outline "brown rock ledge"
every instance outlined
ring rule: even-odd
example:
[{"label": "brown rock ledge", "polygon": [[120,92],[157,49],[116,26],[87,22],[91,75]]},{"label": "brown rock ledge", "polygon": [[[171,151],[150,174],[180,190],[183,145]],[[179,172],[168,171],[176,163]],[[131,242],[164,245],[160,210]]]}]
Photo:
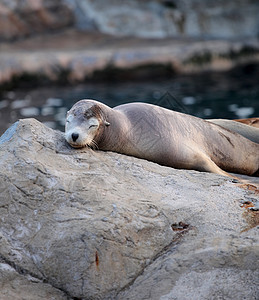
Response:
[{"label": "brown rock ledge", "polygon": [[0,85],[29,79],[32,83],[57,82],[75,83],[91,79],[108,79],[113,74],[119,74],[118,78],[128,78],[132,79],[162,76],[170,76],[176,73],[191,73],[209,71],[221,71],[228,70],[241,64],[258,63],[259,59],[259,42],[255,39],[250,39],[239,41],[215,40],[180,39],[149,39],[112,37],[108,35],[86,33],[70,30],[61,34],[56,34],[33,37],[29,39],[12,43],[0,43]]}]

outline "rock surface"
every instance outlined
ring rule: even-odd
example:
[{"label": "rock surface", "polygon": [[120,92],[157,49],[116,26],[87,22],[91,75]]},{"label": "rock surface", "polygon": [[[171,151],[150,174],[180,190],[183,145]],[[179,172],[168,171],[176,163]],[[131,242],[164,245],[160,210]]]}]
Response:
[{"label": "rock surface", "polygon": [[192,0],[157,0],[141,1],[133,0],[129,1],[113,0],[51,0],[28,0],[24,1],[14,0],[0,2],[0,40],[10,40],[44,32],[49,32],[53,30],[62,29],[68,26],[94,32],[108,33],[117,36],[132,36],[146,38],[188,37],[209,38],[255,38],[258,34],[259,23],[258,19],[259,7],[258,1],[239,0],[237,6],[237,1],[226,1],[218,0],[214,1]]},{"label": "rock surface", "polygon": [[120,80],[124,78],[136,79],[141,78],[155,78],[165,76],[171,76],[176,73],[189,73],[209,71],[225,71],[239,65],[259,63],[259,41],[255,39],[250,39],[243,41],[203,40],[177,40],[172,39],[160,40],[130,38],[124,39],[103,35],[95,35],[69,31],[61,35],[54,35],[42,37],[35,37],[25,41],[0,45],[0,85],[12,81],[23,80],[32,84],[36,81],[40,84],[51,81],[75,83],[90,79],[98,80],[116,78]]},{"label": "rock surface", "polygon": [[121,36],[135,36],[147,38],[156,38],[177,37],[186,36],[184,37],[213,38],[242,38],[255,37],[258,35],[259,21],[258,19],[259,7],[258,1],[239,0],[237,6],[237,1],[226,1],[218,0],[214,1],[192,0],[155,0],[143,1],[133,0],[129,1],[111,0],[106,1],[100,0],[66,0],[70,5],[74,12],[77,26],[82,29],[93,30],[97,28],[100,32]]},{"label": "rock surface", "polygon": [[23,1],[17,0],[12,0],[8,1],[0,1],[0,41],[5,40],[13,40],[18,38],[22,38],[37,34],[44,33],[54,30],[59,30],[68,27],[74,23],[74,17],[72,12],[66,4],[61,0],[27,0]]},{"label": "rock surface", "polygon": [[113,153],[97,151],[72,149],[66,144],[62,133],[50,129],[33,119],[24,119],[14,124],[0,139],[0,286],[7,295],[5,299],[19,299],[19,294],[28,283],[27,299],[65,299],[74,297],[81,299],[234,299],[258,299],[258,235],[255,228],[258,223],[258,212],[244,208],[256,204],[258,197],[254,194],[239,188],[227,178],[212,174],[168,168],[146,161]]},{"label": "rock surface", "polygon": [[[166,74],[198,72],[210,70],[215,71],[224,71],[241,64],[259,63],[259,43],[258,38],[259,18],[259,1],[238,0],[238,6],[236,1],[212,1],[192,0],[188,1],[172,0],[131,1],[109,0],[57,0],[51,1],[47,0],[27,1],[12,0],[10,1],[0,1],[0,67],[0,85],[6,83],[16,83],[22,81],[41,84],[45,82],[54,81],[69,83],[80,82],[93,77],[97,74],[107,78],[119,70],[130,71],[137,69],[136,73],[128,72],[135,79],[139,74],[142,79],[152,74],[154,78]],[[65,28],[69,28],[67,34]]]},{"label": "rock surface", "polygon": [[[49,284],[44,283],[40,280],[28,274],[20,274],[12,267],[7,263],[0,263],[0,289],[1,293],[0,300],[19,300],[23,299],[30,300],[40,300],[44,299],[53,300],[62,300],[66,299],[66,294],[59,290],[54,288]],[[2,260],[1,256],[0,260]]]}]

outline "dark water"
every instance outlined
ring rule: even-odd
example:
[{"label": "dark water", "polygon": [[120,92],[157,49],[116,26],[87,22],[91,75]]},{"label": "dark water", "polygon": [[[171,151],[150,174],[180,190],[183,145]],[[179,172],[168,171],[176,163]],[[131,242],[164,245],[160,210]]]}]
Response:
[{"label": "dark water", "polygon": [[14,122],[18,119],[31,117],[35,118],[53,128],[64,131],[65,118],[66,112],[76,101],[86,98],[96,99],[112,107],[124,103],[138,101],[152,103],[203,118],[226,118],[231,119],[238,118],[259,117],[259,66],[252,65],[233,70],[227,73],[210,73],[201,75],[183,76],[177,76],[170,79],[162,80],[158,78],[151,81],[131,82],[113,82],[82,84],[75,86],[70,86],[43,88],[34,88],[4,92],[0,100],[0,135]]}]

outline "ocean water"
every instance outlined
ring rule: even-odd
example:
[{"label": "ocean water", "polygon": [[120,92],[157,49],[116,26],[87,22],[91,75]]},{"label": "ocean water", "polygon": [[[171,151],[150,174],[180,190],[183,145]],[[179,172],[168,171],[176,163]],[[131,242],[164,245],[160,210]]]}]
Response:
[{"label": "ocean water", "polygon": [[156,104],[167,108],[197,116],[203,118],[222,118],[233,119],[240,118],[259,117],[259,65],[247,65],[247,66],[223,73],[214,73],[194,74],[187,76],[174,76],[170,78],[153,78],[152,80],[134,81],[114,81],[82,83],[77,85],[69,86],[34,87],[9,91],[4,92],[0,99],[0,135],[12,124],[21,118],[35,118],[52,128],[64,131],[65,118],[67,110],[69,110],[74,103],[81,99],[95,99],[113,107],[123,103],[134,102],[143,102]]}]

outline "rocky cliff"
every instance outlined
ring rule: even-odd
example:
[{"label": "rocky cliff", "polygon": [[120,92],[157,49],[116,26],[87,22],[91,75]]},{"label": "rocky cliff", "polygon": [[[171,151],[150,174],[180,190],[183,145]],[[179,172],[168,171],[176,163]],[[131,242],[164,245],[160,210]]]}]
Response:
[{"label": "rocky cliff", "polygon": [[0,2],[0,39],[12,40],[12,39],[54,30],[59,30],[69,26],[83,30],[94,31],[111,34],[118,36],[134,36],[148,38],[184,37],[207,38],[244,38],[257,37],[259,33],[259,21],[258,19],[259,7],[258,1],[249,0],[225,1],[220,0],[214,1],[190,0],[159,0],[141,1],[133,0],[129,1],[111,0],[51,0],[39,0],[35,1],[29,0],[24,1],[14,0]]},{"label": "rocky cliff", "polygon": [[252,193],[239,188],[227,178],[212,174],[168,168],[143,160],[107,152],[71,149],[65,142],[62,133],[49,129],[32,118],[16,122],[0,139],[0,279],[1,299],[76,299],[245,299],[258,299],[258,236],[256,229],[258,214],[252,209],[258,197]]},{"label": "rocky cliff", "polygon": [[97,29],[101,32],[122,36],[135,36],[147,38],[185,37],[204,38],[241,38],[256,37],[259,32],[259,22],[258,17],[259,9],[259,5],[258,1],[249,1],[245,0],[233,1],[224,1],[220,0],[214,1],[192,0],[159,0],[139,1],[135,0],[127,1],[114,0],[110,1],[94,0],[66,0],[74,12],[76,22],[76,26],[82,29],[92,30]]},{"label": "rocky cliff", "polygon": [[239,65],[258,63],[259,59],[259,44],[258,39],[259,29],[259,6],[258,1],[205,1],[197,0],[185,1],[171,0],[129,1],[109,0],[105,1],[99,0],[58,0],[50,1],[46,0],[26,1],[13,0],[0,2],[0,85],[5,84],[4,88],[15,88],[17,83],[42,84],[51,82],[72,83],[93,79],[105,80],[115,75],[120,79],[125,75],[126,79],[168,76],[177,73],[184,73],[208,71],[225,71]]}]

